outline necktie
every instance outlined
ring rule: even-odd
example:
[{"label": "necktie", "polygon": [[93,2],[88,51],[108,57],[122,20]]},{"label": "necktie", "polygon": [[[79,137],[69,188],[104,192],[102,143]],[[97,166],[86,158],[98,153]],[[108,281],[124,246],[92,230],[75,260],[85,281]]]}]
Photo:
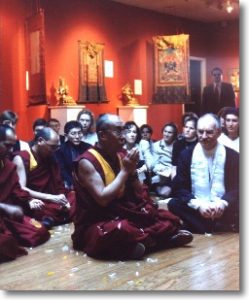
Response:
[{"label": "necktie", "polygon": [[219,101],[219,91],[217,83],[214,90],[215,101],[216,100],[218,103]]}]

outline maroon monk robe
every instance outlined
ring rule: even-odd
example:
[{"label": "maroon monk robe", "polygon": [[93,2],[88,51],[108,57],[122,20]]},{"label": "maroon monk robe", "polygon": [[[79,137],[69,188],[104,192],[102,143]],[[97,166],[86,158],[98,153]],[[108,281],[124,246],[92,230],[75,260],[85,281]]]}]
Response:
[{"label": "maroon monk robe", "polygon": [[[21,206],[25,211],[29,206],[28,202],[31,198],[29,194],[25,191],[21,189],[18,176],[16,172],[16,166],[10,161],[7,159],[2,162],[0,169],[0,202],[3,203]],[[12,234],[17,241],[23,246],[33,247],[43,243],[49,239],[50,235],[46,228],[42,224],[35,220],[25,215],[22,221],[16,221],[11,219],[5,214],[3,214],[3,221],[5,225]]]},{"label": "maroon monk robe", "polygon": [[27,179],[27,187],[35,191],[45,193],[57,195],[60,194],[64,194],[71,206],[70,210],[66,210],[59,204],[52,202],[48,201],[44,201],[45,205],[41,210],[32,210],[32,216],[41,221],[43,217],[48,216],[52,217],[55,221],[55,225],[63,224],[71,222],[75,213],[75,195],[74,191],[68,191],[65,187],[61,176],[60,171],[58,164],[53,157],[49,158],[44,161],[40,161],[33,152],[33,154],[37,162],[37,166],[35,168],[31,168],[30,163],[30,154],[26,151],[21,151],[16,154],[20,155],[23,160],[25,167]]},{"label": "maroon monk robe", "polygon": [[17,241],[13,236],[12,234],[6,227],[1,216],[0,217],[0,263],[11,260],[13,260],[18,257],[23,255],[27,255],[28,253],[24,248],[20,247],[20,246]]},{"label": "maroon monk robe", "polygon": [[[123,258],[127,257],[133,246],[138,242],[142,242],[146,247],[147,251],[165,246],[167,245],[169,238],[179,230],[180,224],[179,218],[165,210],[158,209],[151,200],[143,189],[137,190],[134,186],[134,180],[130,177],[126,183],[125,190],[121,197],[112,201],[107,207],[102,207],[98,205],[85,188],[80,185],[77,175],[77,170],[80,159],[84,158],[91,162],[102,178],[103,182],[106,182],[103,167],[94,155],[88,151],[79,156],[75,163],[74,184],[76,195],[76,205],[75,230],[72,236],[73,244],[74,248],[85,252],[90,256],[100,258]],[[120,166],[117,159],[116,163],[112,162],[111,166],[116,176],[120,170]],[[95,149],[99,152],[101,150]]]}]

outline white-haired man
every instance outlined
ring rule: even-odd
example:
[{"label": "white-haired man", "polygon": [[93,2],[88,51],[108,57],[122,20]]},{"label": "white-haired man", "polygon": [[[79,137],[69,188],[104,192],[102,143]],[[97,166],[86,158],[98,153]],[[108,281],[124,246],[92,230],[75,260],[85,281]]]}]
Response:
[{"label": "white-haired man", "polygon": [[239,231],[239,154],[219,143],[217,140],[221,132],[221,128],[219,118],[213,114],[206,114],[199,119],[197,125],[197,133],[199,142],[194,148],[185,150],[181,153],[177,170],[177,174],[173,182],[173,198],[169,201],[168,206],[169,210],[180,217],[184,221],[184,226],[193,232],[202,233],[213,231]]}]

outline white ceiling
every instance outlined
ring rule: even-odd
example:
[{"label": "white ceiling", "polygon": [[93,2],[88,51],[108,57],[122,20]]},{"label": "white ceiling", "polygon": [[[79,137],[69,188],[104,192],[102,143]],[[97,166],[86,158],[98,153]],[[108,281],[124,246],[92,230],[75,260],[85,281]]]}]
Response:
[{"label": "white ceiling", "polygon": [[212,22],[227,21],[237,19],[239,19],[239,0],[230,0],[234,6],[234,10],[229,14],[226,10],[224,6],[228,0],[111,0],[113,1],[128,5],[134,6],[167,14],[182,17],[193,20],[205,22]]}]

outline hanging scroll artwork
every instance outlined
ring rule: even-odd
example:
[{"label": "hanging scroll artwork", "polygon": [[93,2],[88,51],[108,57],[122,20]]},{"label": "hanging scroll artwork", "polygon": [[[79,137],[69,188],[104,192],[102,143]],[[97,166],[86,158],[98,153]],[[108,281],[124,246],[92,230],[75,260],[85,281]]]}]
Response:
[{"label": "hanging scroll artwork", "polygon": [[155,74],[154,79],[155,81],[153,98],[152,103],[155,104],[178,103],[186,103],[190,102],[189,70],[189,35],[181,34],[182,35],[162,36],[157,36],[153,37],[155,58],[154,59],[154,66]]},{"label": "hanging scroll artwork", "polygon": [[77,104],[86,103],[97,103],[108,102],[106,96],[104,82],[104,69],[103,52],[104,46],[103,44],[78,41],[79,51],[79,94]]},{"label": "hanging scroll artwork", "polygon": [[28,56],[27,60],[28,62],[29,78],[28,87],[29,85],[28,93],[29,105],[45,104],[47,103],[46,98],[45,70],[45,42],[44,19],[44,12],[41,8],[38,13],[34,15],[27,19],[26,25],[27,31],[27,52]]}]

